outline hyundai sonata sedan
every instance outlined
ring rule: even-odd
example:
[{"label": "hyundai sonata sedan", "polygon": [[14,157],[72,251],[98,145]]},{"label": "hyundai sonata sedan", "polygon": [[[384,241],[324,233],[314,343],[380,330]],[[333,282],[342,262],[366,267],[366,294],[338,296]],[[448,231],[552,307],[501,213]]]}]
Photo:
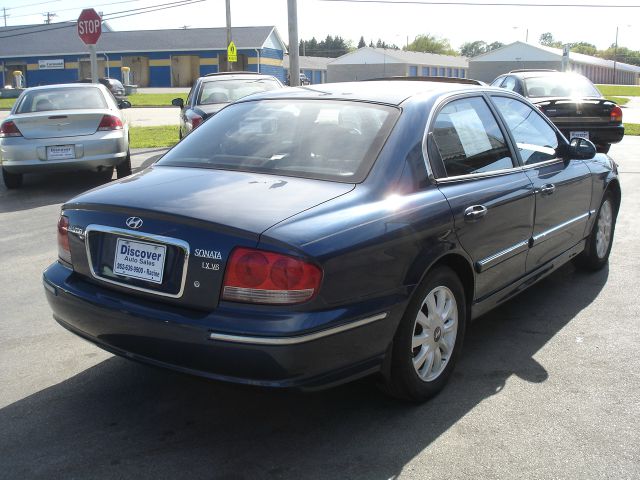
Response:
[{"label": "hyundai sonata sedan", "polygon": [[616,164],[586,139],[567,140],[537,108],[517,94],[486,86],[410,81],[378,81],[281,90],[252,96],[226,107],[168,152],[158,163],[134,175],[80,195],[64,204],[58,223],[58,259],[44,273],[44,287],[55,319],[68,330],[104,349],[130,359],[219,380],[254,385],[310,389],[331,386],[370,374],[380,375],[391,394],[415,401],[427,399],[444,387],[458,359],[469,323],[571,260],[588,269],[600,269],[608,262],[621,195]]},{"label": "hyundai sonata sedan", "polygon": [[115,167],[119,179],[131,173],[128,124],[119,109],[129,107],[131,103],[124,101],[117,102],[103,85],[75,83],[31,88],[25,90],[17,99],[9,115],[0,126],[0,160],[4,182],[8,189],[21,187],[24,174],[63,171],[93,170],[101,172],[110,179]]}]

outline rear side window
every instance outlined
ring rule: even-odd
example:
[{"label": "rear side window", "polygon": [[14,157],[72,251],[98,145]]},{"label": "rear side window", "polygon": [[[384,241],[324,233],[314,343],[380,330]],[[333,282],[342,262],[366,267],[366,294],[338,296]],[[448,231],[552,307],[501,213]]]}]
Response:
[{"label": "rear side window", "polygon": [[81,109],[103,109],[108,107],[102,92],[99,88],[66,87],[64,88],[57,88],[33,90],[25,94],[16,111],[17,114],[41,111],[70,110]]},{"label": "rear side window", "polygon": [[496,96],[492,99],[512,133],[524,164],[529,165],[557,158],[558,138],[556,132],[547,123],[536,110],[518,100],[511,98]]},{"label": "rear side window", "polygon": [[283,100],[265,100],[232,104],[209,119],[163,157],[159,164],[254,172],[353,183],[362,181],[370,169],[399,115],[399,110],[393,107],[359,102],[287,99]]},{"label": "rear side window", "polygon": [[503,135],[493,115],[484,100],[478,97],[456,100],[448,104],[441,110],[436,118],[433,129],[433,137],[444,166],[447,177],[489,172],[513,167],[513,162]]},{"label": "rear side window", "polygon": [[222,104],[236,101],[251,94],[263,92],[280,88],[279,83],[272,79],[258,78],[260,79],[244,79],[222,80],[204,81],[200,93],[198,104],[206,105],[209,104]]}]

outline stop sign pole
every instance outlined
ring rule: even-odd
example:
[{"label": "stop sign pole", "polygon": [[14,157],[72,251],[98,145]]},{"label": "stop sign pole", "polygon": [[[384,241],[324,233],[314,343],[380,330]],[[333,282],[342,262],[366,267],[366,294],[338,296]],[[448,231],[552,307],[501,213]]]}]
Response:
[{"label": "stop sign pole", "polygon": [[81,13],[78,19],[77,24],[78,35],[83,42],[88,45],[90,54],[91,72],[91,78],[93,83],[98,83],[98,72],[96,48],[95,45],[101,34],[101,18],[94,9],[84,9]]}]

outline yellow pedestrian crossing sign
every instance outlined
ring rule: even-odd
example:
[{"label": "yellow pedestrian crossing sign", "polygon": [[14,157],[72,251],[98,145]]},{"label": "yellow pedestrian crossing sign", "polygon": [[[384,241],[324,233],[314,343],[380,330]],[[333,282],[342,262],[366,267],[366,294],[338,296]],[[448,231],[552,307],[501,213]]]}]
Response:
[{"label": "yellow pedestrian crossing sign", "polygon": [[231,41],[228,46],[227,55],[228,62],[237,62],[237,52],[236,47],[233,41]]}]

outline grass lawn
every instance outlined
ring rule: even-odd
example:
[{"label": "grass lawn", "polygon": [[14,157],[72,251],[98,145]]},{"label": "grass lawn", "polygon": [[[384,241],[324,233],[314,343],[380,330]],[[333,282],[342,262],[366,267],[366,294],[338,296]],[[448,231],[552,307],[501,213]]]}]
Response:
[{"label": "grass lawn", "polygon": [[148,106],[171,106],[171,101],[175,98],[181,98],[186,101],[187,93],[180,94],[176,93],[160,94],[143,94],[138,93],[127,96],[127,100],[131,103],[133,107]]},{"label": "grass lawn", "polygon": [[602,94],[606,96],[640,96],[640,86],[613,85],[596,85]]},{"label": "grass lawn", "polygon": [[14,98],[0,98],[0,110],[7,110],[11,109],[16,99]]},{"label": "grass lawn", "polygon": [[640,124],[624,123],[625,131],[625,135],[631,135],[636,136],[640,135]]},{"label": "grass lawn", "polygon": [[630,99],[628,98],[612,96],[606,96],[605,98],[608,100],[615,102],[618,105],[624,105],[630,101]]},{"label": "grass lawn", "polygon": [[178,142],[178,126],[154,126],[150,127],[130,127],[130,148],[149,148],[170,147],[174,145]]}]

